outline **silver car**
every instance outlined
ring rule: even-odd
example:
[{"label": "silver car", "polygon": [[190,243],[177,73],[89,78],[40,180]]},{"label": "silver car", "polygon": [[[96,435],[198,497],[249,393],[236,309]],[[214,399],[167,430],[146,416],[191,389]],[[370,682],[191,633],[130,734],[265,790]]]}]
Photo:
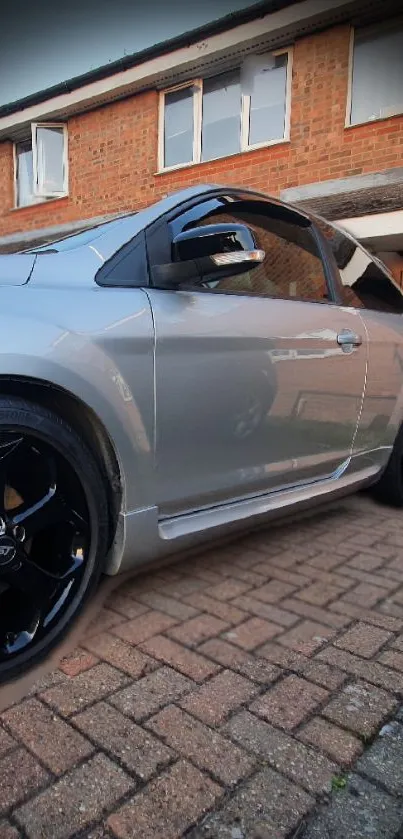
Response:
[{"label": "silver car", "polygon": [[238,530],[371,485],[381,501],[403,505],[403,295],[386,268],[345,233],[320,218],[261,194],[234,188],[203,186],[184,190],[136,214],[129,214],[27,251],[0,256],[0,501],[0,680],[10,679],[40,660],[62,638],[103,572],[113,575],[220,538]]}]

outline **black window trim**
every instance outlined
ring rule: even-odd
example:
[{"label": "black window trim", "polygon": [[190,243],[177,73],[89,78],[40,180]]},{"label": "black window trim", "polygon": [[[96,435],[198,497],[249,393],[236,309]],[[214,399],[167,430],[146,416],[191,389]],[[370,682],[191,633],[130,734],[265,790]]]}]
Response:
[{"label": "black window trim", "polygon": [[337,306],[343,306],[347,305],[345,301],[344,289],[337,264],[333,252],[329,243],[317,224],[314,223],[315,234],[322,256],[323,261],[328,275],[328,280],[333,298],[330,302]]},{"label": "black window trim", "polygon": [[[358,307],[353,304],[347,295],[341,278],[340,271],[330,244],[323,232],[317,226],[317,234],[322,243],[323,250],[329,263],[329,268],[333,277],[335,292],[335,301],[337,305],[352,309],[358,312],[378,312],[383,310],[373,307],[368,307],[363,304]],[[379,259],[372,254],[357,240],[346,231],[341,230],[326,219],[318,217],[319,220],[334,230],[335,234],[338,232],[347,240],[351,242],[354,246],[364,252],[389,281],[393,279],[386,265]],[[402,316],[400,313],[396,312],[397,315]]]},{"label": "black window trim", "polygon": [[[136,234],[136,236],[116,251],[98,270],[95,276],[95,280],[96,284],[102,287],[115,288],[140,288],[149,286],[149,274],[146,244],[145,230],[143,229]],[[132,280],[130,274],[128,282],[120,281],[116,273],[123,262],[130,258],[133,260]],[[136,269],[136,260],[137,262],[137,272]]]},{"label": "black window trim", "polygon": [[[278,298],[262,295],[262,299],[275,299],[292,302],[316,303],[320,305],[343,305],[341,282],[331,249],[315,223],[315,216],[298,208],[280,201],[264,193],[248,189],[220,186],[188,199],[178,206],[168,211],[142,230],[115,252],[99,269],[95,277],[96,284],[103,287],[118,288],[140,288],[155,287],[152,280],[152,264],[171,261],[171,244],[169,225],[178,218],[220,197],[229,197],[235,200],[254,200],[280,207],[297,216],[303,226],[310,227],[318,248],[318,253],[322,261],[329,298],[325,303],[318,301],[309,301],[303,298]],[[143,255],[145,248],[145,258],[143,264],[143,277],[138,277],[134,269],[132,282],[120,282],[114,273],[120,263],[132,254],[134,260],[139,251]],[[227,291],[219,293],[236,294],[240,293]],[[213,293],[206,289],[206,293]]]}]

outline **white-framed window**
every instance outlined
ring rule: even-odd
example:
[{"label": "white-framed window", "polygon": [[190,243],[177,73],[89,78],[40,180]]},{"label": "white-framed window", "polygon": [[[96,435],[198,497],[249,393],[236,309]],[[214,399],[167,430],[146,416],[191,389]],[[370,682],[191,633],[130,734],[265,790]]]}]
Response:
[{"label": "white-framed window", "polygon": [[219,158],[283,141],[289,140],[289,123],[291,68],[291,49],[272,53],[250,56],[236,69],[207,78],[194,80],[160,92],[159,140],[159,156],[158,167],[160,171]]},{"label": "white-framed window", "polygon": [[386,118],[403,113],[403,18],[376,26],[358,28],[352,31],[350,58],[350,74],[349,93],[347,105],[346,125],[350,126]]},{"label": "white-framed window", "polygon": [[31,137],[14,144],[15,182],[15,192],[16,206],[19,207],[66,195],[68,191],[67,148],[68,137],[66,125],[61,123],[31,123]]}]

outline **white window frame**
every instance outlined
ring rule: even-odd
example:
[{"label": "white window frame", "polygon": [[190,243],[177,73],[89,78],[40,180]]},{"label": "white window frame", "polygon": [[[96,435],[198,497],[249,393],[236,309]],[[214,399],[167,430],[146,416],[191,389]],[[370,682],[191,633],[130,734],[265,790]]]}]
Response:
[{"label": "white window frame", "polygon": [[[32,195],[34,200],[27,204],[18,204],[18,160],[17,147],[22,140],[15,142],[13,147],[14,167],[14,204],[17,209],[21,209],[27,207],[50,200],[68,196],[68,129],[66,123],[50,122],[33,122],[31,125],[31,138],[33,161],[33,184]],[[63,131],[63,189],[60,191],[52,191],[41,188],[41,182],[43,178],[41,175],[41,170],[38,165],[37,128],[56,128]]]},{"label": "white window frame", "polygon": [[[356,27],[351,27],[350,32],[349,54],[348,63],[348,81],[346,105],[345,128],[353,128],[357,126],[370,124],[386,120],[403,114],[403,106],[391,111],[389,114],[357,122],[352,122],[351,119],[352,108],[353,86],[354,52]],[[380,32],[382,32],[382,28],[380,25]]]},{"label": "white window frame", "polygon": [[[271,56],[287,55],[285,105],[284,133],[283,137],[252,144],[248,144],[249,123],[251,96],[247,94],[241,94],[241,127],[240,148],[239,152],[231,153],[206,160],[201,159],[202,118],[203,78],[196,78],[160,91],[159,100],[158,139],[158,174],[184,168],[202,163],[207,164],[215,160],[240,154],[258,149],[289,142],[290,136],[291,90],[292,78],[293,48],[289,47],[269,52]],[[165,97],[171,93],[193,87],[193,122],[194,126],[193,141],[193,153],[192,160],[170,166],[164,166],[165,116]],[[218,72],[214,77],[222,74]]]}]

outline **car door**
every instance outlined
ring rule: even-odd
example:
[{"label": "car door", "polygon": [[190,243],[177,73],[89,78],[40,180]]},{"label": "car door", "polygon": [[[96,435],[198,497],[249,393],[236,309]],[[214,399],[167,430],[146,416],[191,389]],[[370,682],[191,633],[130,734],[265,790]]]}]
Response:
[{"label": "car door", "polygon": [[[277,203],[256,198],[223,194],[197,203],[169,220],[163,236],[150,233],[147,244],[153,286],[148,290],[155,326],[156,472],[157,502],[162,515],[173,515],[331,476],[349,457],[362,401],[365,376],[366,345],[358,313],[332,303],[332,290],[315,230],[307,217]],[[251,271],[199,284],[178,280],[171,289],[158,288],[153,267],[171,258],[173,238],[180,232],[208,224],[225,223],[246,224],[266,254],[263,263]]]}]

